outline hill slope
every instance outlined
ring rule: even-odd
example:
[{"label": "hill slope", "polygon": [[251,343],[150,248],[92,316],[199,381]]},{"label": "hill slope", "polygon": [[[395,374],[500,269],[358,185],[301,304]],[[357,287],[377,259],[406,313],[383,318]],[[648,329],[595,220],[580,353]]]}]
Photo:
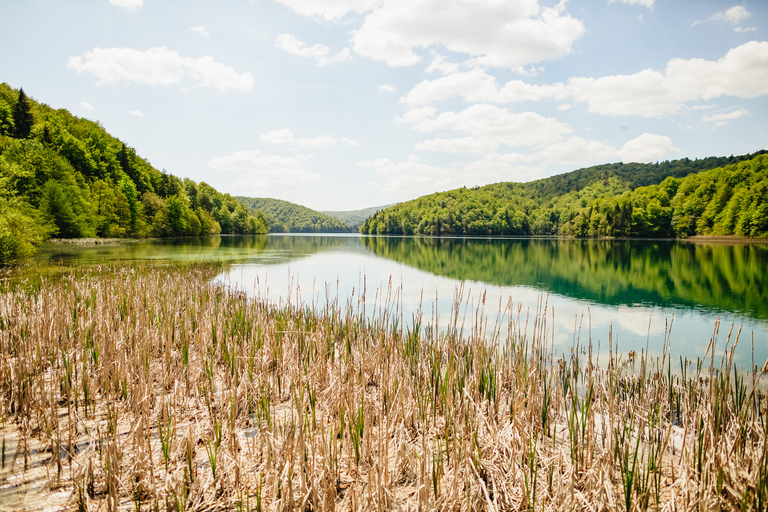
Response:
[{"label": "hill slope", "polygon": [[272,232],[311,233],[332,233],[357,231],[337,219],[325,214],[300,205],[281,200],[266,198],[254,198],[238,196],[235,198],[244,204],[252,211],[262,211],[266,217]]},{"label": "hill slope", "polygon": [[395,205],[393,204],[366,208],[365,209],[346,211],[322,211],[321,213],[328,215],[346,224],[355,231],[358,231],[360,227],[365,220],[378,212]]},{"label": "hill slope", "polygon": [[[528,235],[682,237],[698,234],[765,236],[766,230],[757,219],[767,199],[762,187],[768,186],[765,151],[753,155],[695,160],[684,159],[660,164],[614,164],[597,166],[529,183],[500,183],[472,189],[465,188],[429,195],[391,207],[366,220],[360,228],[361,233],[381,234],[470,235]],[[727,209],[729,218],[722,217]]]},{"label": "hill slope", "polygon": [[221,233],[266,233],[266,221],[261,214],[251,214],[229,194],[222,194],[204,182],[198,183],[159,171],[124,143],[108,133],[99,123],[76,117],[63,109],[55,110],[2,83],[0,87],[0,263],[16,260],[32,253],[37,245],[51,236],[65,238],[99,237],[195,236]]}]

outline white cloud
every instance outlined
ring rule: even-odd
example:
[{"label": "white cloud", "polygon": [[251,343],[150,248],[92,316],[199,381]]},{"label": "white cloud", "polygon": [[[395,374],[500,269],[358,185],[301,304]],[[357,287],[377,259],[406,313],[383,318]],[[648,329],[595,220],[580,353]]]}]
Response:
[{"label": "white cloud", "polygon": [[457,170],[448,168],[436,167],[410,160],[394,164],[390,159],[379,159],[374,161],[362,161],[358,163],[359,167],[373,169],[376,176],[383,179],[384,183],[376,183],[382,195],[394,196],[400,198],[412,198],[438,191],[448,190],[460,186],[456,178]]},{"label": "white cloud", "polygon": [[291,130],[287,128],[284,129],[274,130],[260,136],[260,141],[269,144],[277,145],[294,144],[294,139],[293,134]]},{"label": "white cloud", "polygon": [[512,113],[505,109],[484,103],[471,106],[460,112],[444,112],[435,118],[435,109],[431,107],[417,107],[395,121],[402,123],[413,123],[414,130],[421,132],[446,131],[471,135],[481,140],[514,146],[532,146],[549,143],[559,140],[565,134],[571,131],[570,127],[551,118],[547,118],[533,112]]},{"label": "white cloud", "polygon": [[142,118],[146,115],[142,112],[138,110],[131,110],[130,113],[135,116],[138,117]]},{"label": "white cloud", "polygon": [[111,4],[115,6],[126,10],[130,12],[135,12],[143,6],[144,0],[109,0]]},{"label": "white cloud", "polygon": [[734,29],[736,33],[741,33],[756,32],[756,27],[735,27]]},{"label": "white cloud", "polygon": [[274,155],[265,155],[258,151],[240,151],[222,157],[216,158],[208,162],[208,167],[220,172],[224,172],[240,174],[240,178],[231,188],[241,193],[260,194],[266,189],[299,187],[314,183],[321,179],[320,175],[307,169],[306,161],[298,157],[285,157]]},{"label": "white cloud", "polygon": [[673,59],[668,62],[664,73],[647,69],[633,75],[620,75],[597,78],[572,78],[567,87],[576,100],[588,103],[590,111],[606,115],[636,115],[648,117],[661,116],[679,111],[687,101],[708,100],[725,95],[750,98],[768,94],[768,42],[753,41],[732,49],[722,58],[716,61],[709,61],[702,59]]},{"label": "white cloud", "polygon": [[740,5],[736,5],[724,11],[719,12],[711,16],[710,19],[716,21],[724,21],[736,24],[745,19],[750,17],[751,15],[747,9]]},{"label": "white cloud", "polygon": [[[289,145],[301,149],[323,149],[331,147],[335,145],[337,141],[334,137],[324,135],[313,138],[300,138],[296,139],[290,129],[286,128],[284,129],[274,130],[260,136],[260,141],[267,144],[278,145]],[[343,140],[354,142],[348,139]]]},{"label": "white cloud", "polygon": [[350,60],[350,50],[346,48],[342,50],[334,57],[329,57],[330,53],[330,48],[324,45],[316,44],[312,46],[308,46],[291,34],[281,34],[276,39],[275,46],[291,54],[301,57],[314,59],[317,66],[322,67],[336,63]]},{"label": "white cloud", "polygon": [[433,52],[434,58],[430,64],[425,70],[427,72],[439,72],[443,74],[452,74],[458,72],[460,67],[459,64],[455,63],[447,62],[446,57],[440,55]]},{"label": "white cloud", "polygon": [[674,147],[672,142],[669,137],[646,133],[625,143],[621,150],[621,157],[623,162],[634,162],[645,163],[660,160],[680,150]]},{"label": "white cloud", "polygon": [[202,36],[207,38],[211,36],[210,35],[206,30],[204,26],[197,26],[195,27],[189,27],[188,31],[191,32],[196,33]]},{"label": "white cloud", "polygon": [[547,85],[532,85],[519,80],[512,80],[500,88],[495,78],[482,69],[477,69],[466,72],[453,73],[433,80],[424,80],[413,87],[406,95],[401,98],[401,102],[410,105],[422,105],[457,96],[463,97],[466,101],[475,103],[480,102],[500,103],[526,101],[535,101],[550,98],[564,99],[567,92],[564,84],[558,83]]},{"label": "white cloud", "polygon": [[385,84],[378,86],[378,92],[379,94],[386,93],[391,93],[395,92],[395,87],[391,85]]},{"label": "white cloud", "polygon": [[278,2],[287,6],[295,12],[302,15],[311,17],[325,21],[337,21],[350,13],[362,13],[367,11],[379,4],[381,0],[277,0]]},{"label": "white cloud", "polygon": [[408,66],[418,62],[422,59],[414,50],[438,45],[452,52],[466,54],[476,58],[480,65],[497,67],[514,68],[531,63],[560,58],[571,53],[572,43],[584,34],[585,28],[581,22],[563,13],[564,2],[552,8],[539,6],[537,0],[422,0],[418,2],[404,2],[393,0],[382,0],[381,4],[366,16],[360,29],[353,32],[353,49],[358,54],[396,66]]},{"label": "white cloud", "polygon": [[718,126],[722,126],[726,125],[729,121],[733,120],[738,119],[750,113],[746,109],[741,108],[728,112],[724,112],[718,113],[703,117],[701,121],[707,123],[711,122],[716,124]]},{"label": "white cloud", "polygon": [[438,138],[429,140],[416,144],[415,149],[420,150],[435,151],[449,153],[473,153],[486,154],[495,151],[498,147],[498,143],[491,141],[478,139],[474,137],[466,137],[462,138],[446,138],[448,139]]},{"label": "white cloud", "polygon": [[492,153],[479,160],[466,165],[460,176],[460,180],[463,185],[469,186],[482,185],[504,181],[522,182],[540,178],[544,175],[546,167],[543,163],[535,164],[530,156],[517,153],[510,153],[504,154]]},{"label": "white cloud", "polygon": [[119,82],[132,82],[154,86],[166,86],[179,84],[183,78],[188,77],[196,81],[198,86],[212,86],[224,92],[230,89],[245,91],[252,89],[254,81],[250,73],[238,73],[231,68],[215,61],[209,56],[198,58],[181,57],[177,52],[164,47],[155,47],[143,52],[136,49],[124,47],[125,48],[96,48],[80,56],[68,58],[68,66],[80,73],[86,72],[97,78],[97,85]]},{"label": "white cloud", "polygon": [[86,110],[93,111],[95,110],[95,107],[90,103],[86,101],[82,101],[78,103],[80,107]]},{"label": "white cloud", "polygon": [[609,0],[609,3],[617,2],[624,3],[632,5],[639,5],[647,7],[653,9],[654,3],[655,5],[655,0]]},{"label": "white cloud", "polygon": [[356,140],[344,137],[346,138],[341,138],[341,142],[345,145],[351,147],[358,147],[360,143]]},{"label": "white cloud", "polygon": [[335,145],[337,141],[334,137],[326,136],[320,136],[313,138],[300,138],[296,140],[296,147],[303,149],[322,149],[329,148]]},{"label": "white cloud", "polygon": [[615,161],[621,157],[621,152],[614,147],[600,141],[589,141],[577,136],[573,136],[566,141],[560,141],[547,146],[535,156],[549,163],[553,163],[563,165],[567,165],[577,168]]}]

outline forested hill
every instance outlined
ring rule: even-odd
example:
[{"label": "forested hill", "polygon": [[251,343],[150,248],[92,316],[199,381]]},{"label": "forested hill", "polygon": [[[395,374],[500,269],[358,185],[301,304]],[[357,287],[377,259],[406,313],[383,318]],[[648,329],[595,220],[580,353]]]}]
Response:
[{"label": "forested hill", "polygon": [[394,203],[382,206],[365,208],[365,209],[345,211],[322,211],[321,213],[328,215],[348,225],[352,230],[357,231],[366,219],[370,217],[379,211],[394,205]]},{"label": "forested hill", "polygon": [[429,195],[388,208],[367,219],[359,230],[363,233],[378,234],[470,235],[557,235],[581,237],[686,237],[696,235],[737,235],[751,237],[768,237],[768,156],[762,151],[751,155],[724,158],[686,159],[654,164],[614,164],[597,166],[529,183],[501,183],[470,189],[465,188]]},{"label": "forested hill", "polygon": [[281,200],[266,198],[255,198],[236,196],[237,199],[253,211],[262,211],[266,217],[271,232],[312,233],[333,233],[357,231],[346,224],[330,216],[303,206]]},{"label": "forested hill", "polygon": [[157,170],[133,149],[108,133],[99,123],[73,116],[67,110],[51,108],[2,83],[0,87],[0,263],[16,260],[33,252],[36,245],[48,238],[182,236],[192,236],[222,233],[266,233],[267,225],[263,215],[250,213],[229,194],[222,194],[204,182],[198,183]]}]

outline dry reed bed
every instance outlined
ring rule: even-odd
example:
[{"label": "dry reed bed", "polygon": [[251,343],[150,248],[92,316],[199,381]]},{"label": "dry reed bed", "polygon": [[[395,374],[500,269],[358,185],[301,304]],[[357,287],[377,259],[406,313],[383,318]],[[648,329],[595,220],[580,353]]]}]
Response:
[{"label": "dry reed bed", "polygon": [[159,268],[132,268],[85,271],[5,291],[0,298],[0,391],[2,450],[0,509],[155,510],[642,510],[765,510],[768,505],[766,398],[754,372],[744,375],[730,363],[735,332],[719,357],[711,345],[706,362],[689,363],[609,354],[607,367],[597,367],[590,343],[574,347],[570,357],[554,359],[547,347],[546,305],[529,318],[518,309],[511,313],[510,338],[488,345],[482,317],[475,317],[471,336],[457,337],[458,311],[448,332],[441,334],[418,318],[405,327],[392,301],[366,320],[361,304],[328,304],[318,312],[296,305],[272,306],[210,282],[210,269],[189,266],[183,271]]}]

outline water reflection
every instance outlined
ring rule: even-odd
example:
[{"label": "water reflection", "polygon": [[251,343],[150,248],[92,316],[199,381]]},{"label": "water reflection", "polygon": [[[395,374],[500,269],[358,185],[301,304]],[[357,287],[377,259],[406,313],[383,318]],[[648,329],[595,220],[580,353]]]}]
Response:
[{"label": "water reflection", "polygon": [[554,293],[601,304],[699,308],[720,312],[740,313],[756,319],[768,319],[768,245],[747,245],[705,244],[669,241],[633,241],[536,239],[514,240],[488,239],[390,238],[372,237],[363,239],[364,245],[375,254],[436,274],[460,280],[470,280],[502,286],[530,286]]},{"label": "water reflection", "polygon": [[329,300],[362,308],[369,317],[386,304],[396,307],[405,324],[421,310],[439,328],[447,328],[456,293],[462,293],[461,319],[468,328],[482,314],[488,333],[497,328],[503,338],[520,311],[522,323],[547,303],[547,335],[556,349],[568,350],[577,336],[607,348],[609,331],[621,351],[648,349],[652,352],[661,351],[666,329],[674,316],[672,352],[694,358],[704,354],[718,317],[723,321],[717,347],[723,347],[730,323],[745,326],[736,356],[742,365],[751,365],[753,334],[756,363],[761,366],[768,356],[768,245],[710,244],[684,242],[528,239],[457,239],[291,235],[229,236],[136,242],[109,246],[82,247],[49,245],[38,254],[38,265],[76,266],[109,263],[207,261],[223,263],[223,270],[217,278],[273,302],[301,302],[322,308]]}]

